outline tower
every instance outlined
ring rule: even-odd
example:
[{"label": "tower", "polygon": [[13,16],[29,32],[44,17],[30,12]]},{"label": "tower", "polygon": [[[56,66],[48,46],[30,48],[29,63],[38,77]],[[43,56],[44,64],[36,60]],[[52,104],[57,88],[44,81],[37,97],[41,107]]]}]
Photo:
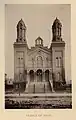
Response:
[{"label": "tower", "polygon": [[65,84],[65,61],[64,63],[65,59],[65,52],[64,54],[65,50],[65,43],[62,39],[61,34],[62,25],[59,19],[56,18],[52,26],[52,34],[53,34],[51,47],[52,53],[52,65],[53,77],[54,85],[55,89],[60,88],[61,84],[62,86],[64,82]]},{"label": "tower", "polygon": [[23,74],[24,72],[27,67],[27,47],[28,49],[26,38],[26,28],[25,24],[22,19],[18,22],[17,27],[17,38],[15,43],[14,44],[14,78],[16,83],[17,83],[23,80],[23,78],[22,80]]}]

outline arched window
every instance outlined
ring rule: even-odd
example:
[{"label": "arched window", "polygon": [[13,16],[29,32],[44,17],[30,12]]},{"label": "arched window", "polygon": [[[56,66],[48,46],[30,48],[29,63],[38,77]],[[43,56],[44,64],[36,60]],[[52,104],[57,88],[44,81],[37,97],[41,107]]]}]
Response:
[{"label": "arched window", "polygon": [[23,57],[22,56],[20,62],[22,68],[24,64],[24,62]]},{"label": "arched window", "polygon": [[22,38],[22,24],[20,24],[20,41]]},{"label": "arched window", "polygon": [[62,60],[60,56],[59,58],[59,67],[63,66],[62,65]]},{"label": "arched window", "polygon": [[48,56],[46,59],[46,67],[48,67],[48,61],[49,63],[48,58]]},{"label": "arched window", "polygon": [[19,80],[23,79],[22,78],[22,73],[20,71],[19,76]]},{"label": "arched window", "polygon": [[43,61],[41,56],[38,56],[37,59],[37,67],[42,67],[43,65]]},{"label": "arched window", "polygon": [[60,73],[58,71],[57,76],[57,80],[60,81]]},{"label": "arched window", "polygon": [[41,41],[40,39],[40,43],[41,45]]},{"label": "arched window", "polygon": [[25,36],[25,30],[23,28],[22,33],[22,37],[24,40]]},{"label": "arched window", "polygon": [[60,57],[56,57],[56,67],[61,67],[62,65],[62,58]]},{"label": "arched window", "polygon": [[24,67],[24,53],[22,52],[17,52],[16,54],[17,60],[16,58],[17,62],[16,65],[17,63],[17,67],[21,68]]},{"label": "arched window", "polygon": [[59,60],[57,56],[56,59],[56,67],[59,67]]},{"label": "arched window", "polygon": [[34,59],[32,57],[32,67],[34,67]]}]

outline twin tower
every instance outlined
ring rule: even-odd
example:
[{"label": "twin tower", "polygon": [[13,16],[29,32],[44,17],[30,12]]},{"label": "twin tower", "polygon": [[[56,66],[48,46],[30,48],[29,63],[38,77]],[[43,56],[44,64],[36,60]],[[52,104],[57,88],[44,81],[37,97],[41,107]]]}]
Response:
[{"label": "twin tower", "polygon": [[30,48],[32,49],[28,48],[26,37],[26,28],[25,24],[22,19],[18,22],[17,27],[17,38],[15,43],[14,44],[14,84],[16,89],[18,89],[20,84],[20,89],[29,93],[41,93],[48,92],[46,93],[56,90],[61,89],[65,83],[65,43],[62,39],[61,34],[62,25],[59,19],[56,18],[53,23],[52,28],[52,42],[49,49],[48,47],[43,45],[43,39],[40,37],[38,37],[35,41],[35,46],[34,46]]}]

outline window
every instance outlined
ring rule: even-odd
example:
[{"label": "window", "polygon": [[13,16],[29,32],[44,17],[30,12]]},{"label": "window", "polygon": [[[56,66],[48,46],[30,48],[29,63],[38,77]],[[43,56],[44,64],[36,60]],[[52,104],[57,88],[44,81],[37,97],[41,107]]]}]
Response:
[{"label": "window", "polygon": [[41,41],[37,40],[37,44],[41,43],[39,42]]},{"label": "window", "polygon": [[38,56],[37,59],[37,67],[42,67],[43,65],[43,61],[41,56]]},{"label": "window", "polygon": [[60,81],[60,73],[58,71],[57,76],[57,80]]},{"label": "window", "polygon": [[25,32],[23,28],[22,33],[22,37],[24,40],[25,34]]},{"label": "window", "polygon": [[19,67],[23,67],[24,62],[23,59],[24,58],[18,58],[18,63]]},{"label": "window", "polygon": [[56,34],[58,37],[58,33],[59,29],[57,28]]},{"label": "window", "polygon": [[62,65],[62,61],[61,57],[56,57],[56,67],[61,67]]},{"label": "window", "polygon": [[60,66],[59,65],[59,61],[57,56],[56,58],[56,67]]},{"label": "window", "polygon": [[24,53],[22,52],[18,52],[16,53],[17,59],[17,63],[16,61],[17,67],[21,68],[19,67],[24,67]]},{"label": "window", "polygon": [[41,41],[40,39],[40,43],[41,45]]},{"label": "window", "polygon": [[32,67],[34,67],[34,59],[32,57]]},{"label": "window", "polygon": [[23,59],[22,57],[20,61],[21,67],[23,67],[24,63]]},{"label": "window", "polygon": [[38,45],[42,44],[40,39],[38,39],[36,43],[38,44],[36,45]]},{"label": "window", "polygon": [[22,28],[20,28],[20,39],[22,39]]},{"label": "window", "polygon": [[59,58],[59,67],[63,66],[62,65],[62,60],[60,56]]},{"label": "window", "polygon": [[46,67],[48,67],[48,61],[49,63],[48,58],[48,56],[46,59]]},{"label": "window", "polygon": [[20,57],[18,57],[18,65],[20,68]]}]

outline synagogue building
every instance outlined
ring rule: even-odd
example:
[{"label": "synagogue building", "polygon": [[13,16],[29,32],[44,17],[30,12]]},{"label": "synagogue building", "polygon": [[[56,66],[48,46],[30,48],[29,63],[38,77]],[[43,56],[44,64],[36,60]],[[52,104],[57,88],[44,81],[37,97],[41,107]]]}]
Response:
[{"label": "synagogue building", "polygon": [[27,29],[25,24],[23,20],[22,19],[18,22],[17,27],[17,38],[15,43],[14,41],[14,84],[15,90],[20,90],[26,93],[50,93],[62,88],[64,86],[65,82],[65,43],[62,38],[61,32],[62,28],[62,25],[59,19],[57,18],[56,18],[53,23],[52,28],[52,44],[51,42],[49,49],[48,46],[44,46],[44,40],[39,36],[35,41],[35,45],[30,48],[28,46],[26,36],[26,31]]}]

